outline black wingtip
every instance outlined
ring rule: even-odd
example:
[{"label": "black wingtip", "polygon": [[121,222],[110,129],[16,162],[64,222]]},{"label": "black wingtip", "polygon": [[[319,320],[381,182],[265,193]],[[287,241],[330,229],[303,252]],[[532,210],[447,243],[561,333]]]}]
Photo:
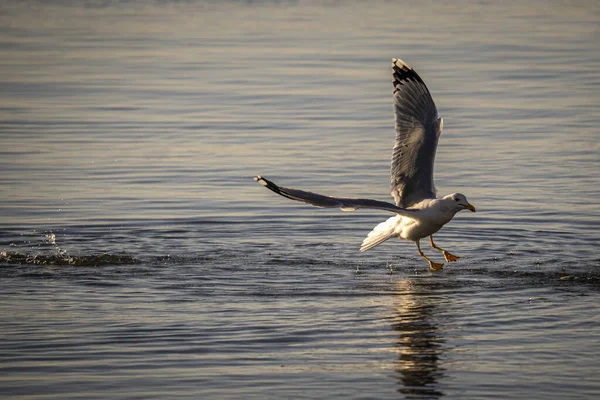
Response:
[{"label": "black wingtip", "polygon": [[253,179],[257,182],[263,186],[268,187],[269,187],[270,182],[262,177],[261,175],[258,175],[253,178]]},{"label": "black wingtip", "polygon": [[260,175],[258,175],[253,179],[261,185],[274,192],[285,197],[289,197],[290,196],[285,193],[283,193],[281,189],[274,183],[265,178],[264,178]]},{"label": "black wingtip", "polygon": [[424,83],[418,74],[406,63],[400,59],[392,58],[393,78],[393,84],[394,88],[402,84],[407,81],[414,81]]}]

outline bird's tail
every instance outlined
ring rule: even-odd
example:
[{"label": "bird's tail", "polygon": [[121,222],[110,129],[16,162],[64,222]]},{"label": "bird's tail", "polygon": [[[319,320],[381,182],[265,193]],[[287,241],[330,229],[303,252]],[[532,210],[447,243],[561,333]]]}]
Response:
[{"label": "bird's tail", "polygon": [[397,224],[397,218],[402,218],[399,216],[393,216],[387,220],[377,225],[367,236],[363,241],[361,245],[360,250],[362,252],[366,251],[384,242],[392,237],[397,236],[395,229]]}]

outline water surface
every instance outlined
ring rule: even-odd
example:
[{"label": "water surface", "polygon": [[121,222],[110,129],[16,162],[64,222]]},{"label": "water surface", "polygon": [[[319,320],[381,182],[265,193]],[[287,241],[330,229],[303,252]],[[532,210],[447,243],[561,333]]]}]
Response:
[{"label": "water surface", "polygon": [[[7,1],[0,5],[0,322],[0,388],[5,398],[232,398],[592,398],[600,395],[599,328],[600,165],[598,136],[600,96],[599,8],[596,2],[423,3],[414,5],[379,2],[86,2]],[[394,132],[390,72],[392,56],[406,59],[427,83],[445,123],[436,158],[436,185],[441,194],[463,192],[479,211],[460,214],[435,237],[439,245],[462,257],[439,274],[431,274],[412,243],[388,242],[363,254],[357,251],[364,236],[389,215],[371,210],[352,213],[312,208],[275,196],[251,180],[259,173],[282,184],[333,195],[370,197],[390,201],[388,173]],[[439,260],[441,255],[423,245],[426,253]]]}]

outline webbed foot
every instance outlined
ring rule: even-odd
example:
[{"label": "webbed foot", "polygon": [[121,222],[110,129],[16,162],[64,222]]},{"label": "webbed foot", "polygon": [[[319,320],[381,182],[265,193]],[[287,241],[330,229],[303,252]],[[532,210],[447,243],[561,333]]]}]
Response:
[{"label": "webbed foot", "polygon": [[447,262],[452,262],[457,261],[460,257],[452,254],[447,251],[443,250],[442,252]]},{"label": "webbed foot", "polygon": [[431,270],[438,271],[443,269],[443,263],[438,263],[428,260],[430,267]]}]

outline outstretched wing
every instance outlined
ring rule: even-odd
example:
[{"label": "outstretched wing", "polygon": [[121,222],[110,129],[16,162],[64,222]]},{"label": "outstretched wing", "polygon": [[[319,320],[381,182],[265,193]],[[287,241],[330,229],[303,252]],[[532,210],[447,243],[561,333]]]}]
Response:
[{"label": "outstretched wing", "polygon": [[442,130],[442,119],[438,117],[437,109],[425,84],[416,72],[401,59],[393,59],[394,106],[396,135],[392,158],[391,173],[391,193],[395,200],[397,206],[406,208],[426,198],[435,198],[436,191],[433,181],[434,160],[439,136]]},{"label": "outstretched wing", "polygon": [[317,207],[328,208],[339,208],[344,211],[353,211],[360,208],[365,208],[378,209],[393,212],[405,216],[411,216],[415,211],[411,210],[407,210],[396,206],[390,203],[369,199],[347,198],[340,198],[327,196],[319,194],[296,189],[287,188],[278,186],[273,182],[259,175],[253,179],[268,189],[280,195],[289,199],[303,202]]}]

